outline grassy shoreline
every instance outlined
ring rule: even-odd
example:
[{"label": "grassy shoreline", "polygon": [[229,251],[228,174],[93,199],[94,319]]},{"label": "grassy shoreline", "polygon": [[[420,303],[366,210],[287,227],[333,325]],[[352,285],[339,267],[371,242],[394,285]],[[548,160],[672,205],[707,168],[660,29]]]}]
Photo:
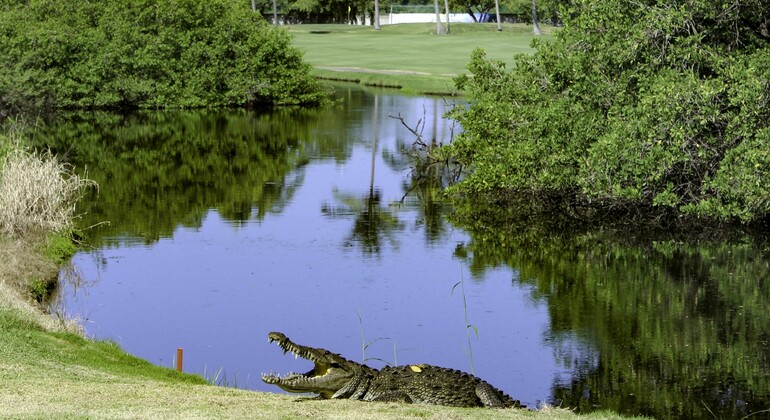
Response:
[{"label": "grassy shoreline", "polygon": [[22,318],[11,310],[1,309],[0,317],[0,418],[143,418],[178,419],[217,418],[245,419],[250,418],[293,418],[378,419],[416,418],[469,419],[524,419],[621,418],[611,413],[596,413],[585,417],[575,415],[566,410],[546,409],[541,411],[478,409],[386,403],[369,403],[346,400],[299,400],[292,396],[213,386],[208,384],[200,376],[179,373],[171,369],[156,366],[127,354],[113,343],[88,340],[76,333],[48,331]]},{"label": "grassy shoreline", "polygon": [[[113,342],[92,340],[85,337],[76,325],[45,314],[35,305],[4,283],[0,283],[0,418],[38,419],[101,418],[203,419],[212,418],[244,419],[251,418],[375,419],[418,418],[465,419],[524,419],[621,418],[613,413],[595,413],[584,417],[575,415],[567,410],[546,408],[540,411],[459,408],[389,403],[369,403],[346,400],[299,400],[293,396],[214,386],[201,377],[154,365],[128,354]],[[43,255],[39,248],[31,248],[22,257],[38,259]],[[4,237],[2,245],[9,244]]]},{"label": "grassy shoreline", "polygon": [[[249,418],[320,419],[393,419],[414,418],[459,419],[609,419],[622,417],[608,411],[579,416],[565,409],[544,408],[538,411],[508,409],[460,408],[390,403],[370,403],[347,400],[299,400],[294,396],[214,386],[198,375],[181,373],[169,368],[157,366],[128,354],[113,342],[92,340],[85,337],[76,324],[44,314],[40,307],[0,282],[0,418],[38,419],[101,418],[205,419],[212,418],[245,419]],[[19,259],[50,260],[39,247],[30,247],[22,251]],[[59,265],[47,265],[55,274]],[[8,246],[7,238],[3,238],[0,247]]]}]

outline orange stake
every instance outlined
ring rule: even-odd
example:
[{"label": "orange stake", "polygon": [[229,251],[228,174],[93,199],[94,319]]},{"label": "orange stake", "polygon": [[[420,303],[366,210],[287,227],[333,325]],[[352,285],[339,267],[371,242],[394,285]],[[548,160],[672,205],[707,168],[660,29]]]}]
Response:
[{"label": "orange stake", "polygon": [[183,368],[183,349],[178,347],[177,352],[177,359],[176,363],[177,367],[177,371],[182,372]]}]

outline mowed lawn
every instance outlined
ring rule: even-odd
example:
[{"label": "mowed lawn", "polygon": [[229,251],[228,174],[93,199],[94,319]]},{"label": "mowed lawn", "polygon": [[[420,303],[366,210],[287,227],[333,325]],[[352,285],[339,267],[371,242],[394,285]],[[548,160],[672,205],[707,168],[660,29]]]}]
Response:
[{"label": "mowed lawn", "polygon": [[[329,24],[291,25],[285,27],[294,37],[294,45],[304,52],[306,61],[314,66],[318,75],[326,78],[353,79],[372,85],[401,86],[406,91],[418,93],[454,93],[452,78],[461,73],[467,73],[466,66],[474,49],[481,48],[485,50],[488,58],[504,61],[510,68],[514,63],[514,55],[521,53],[533,53],[531,44],[534,37],[531,25],[521,24],[505,24],[499,33],[496,24],[451,23],[451,35],[435,35],[436,25],[429,23],[385,25],[378,32],[370,26]],[[550,39],[555,29],[544,25],[542,39]]]}]

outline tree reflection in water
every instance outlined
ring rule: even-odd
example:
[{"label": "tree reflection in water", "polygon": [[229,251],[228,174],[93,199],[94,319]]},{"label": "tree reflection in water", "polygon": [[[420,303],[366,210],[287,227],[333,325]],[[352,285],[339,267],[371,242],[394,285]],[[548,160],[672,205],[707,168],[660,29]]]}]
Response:
[{"label": "tree reflection in water", "polygon": [[381,191],[375,187],[376,162],[378,126],[378,104],[379,96],[375,96],[374,101],[373,134],[372,138],[369,191],[365,196],[339,192],[336,188],[334,192],[335,199],[341,204],[337,206],[323,205],[322,210],[323,214],[333,217],[340,218],[355,217],[352,232],[346,238],[345,246],[360,246],[363,253],[368,255],[379,254],[382,250],[383,242],[387,241],[394,249],[398,249],[398,241],[394,233],[404,229],[405,224],[399,221],[396,212],[392,211],[390,207],[381,205],[382,197]]},{"label": "tree reflection in water", "polygon": [[322,212],[330,217],[347,219],[353,217],[354,221],[352,231],[347,237],[344,246],[360,246],[363,253],[370,255],[380,253],[385,242],[395,249],[399,248],[396,232],[405,229],[405,224],[399,221],[396,211],[388,206],[383,206],[381,202],[381,194],[379,190],[373,188],[368,194],[360,195],[345,193],[335,190],[334,195],[339,204],[335,206],[325,204],[322,208]]},{"label": "tree reflection in water", "polygon": [[557,377],[554,381],[552,403],[572,407],[585,412],[605,407],[625,414],[648,415],[657,418],[740,418],[767,409],[770,402],[770,266],[765,235],[736,235],[701,238],[667,232],[645,232],[639,227],[614,229],[589,226],[562,214],[545,214],[533,197],[491,197],[487,203],[477,197],[473,200],[457,201],[452,223],[469,231],[472,239],[457,252],[468,256],[472,272],[478,276],[495,267],[506,266],[518,271],[517,283],[533,285],[532,300],[548,302],[551,329],[543,339],[553,348],[554,356],[570,374],[568,379]]}]

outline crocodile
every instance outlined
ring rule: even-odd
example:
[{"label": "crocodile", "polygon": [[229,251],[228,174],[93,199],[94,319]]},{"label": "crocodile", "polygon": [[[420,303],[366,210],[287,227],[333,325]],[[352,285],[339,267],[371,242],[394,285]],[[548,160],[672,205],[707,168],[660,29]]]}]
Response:
[{"label": "crocodile", "polygon": [[284,376],[273,374],[262,374],[261,378],[265,383],[275,385],[288,392],[318,394],[319,399],[346,399],[369,401],[432,404],[463,407],[525,408],[521,403],[482,379],[462,371],[424,364],[385,367],[379,370],[347,359],[326,349],[304,346],[293,342],[281,332],[269,332],[268,337],[270,343],[275,342],[283,351],[313,362],[313,368],[305,374],[291,373]]}]

